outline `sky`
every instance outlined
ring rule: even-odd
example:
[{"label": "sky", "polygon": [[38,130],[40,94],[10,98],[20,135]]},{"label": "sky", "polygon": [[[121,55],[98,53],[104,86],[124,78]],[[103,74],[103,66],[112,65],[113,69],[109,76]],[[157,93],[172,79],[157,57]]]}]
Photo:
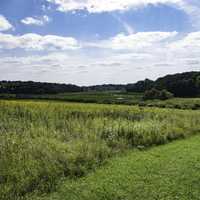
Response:
[{"label": "sky", "polygon": [[155,80],[157,78],[164,75],[189,71],[200,71],[200,0],[0,0],[0,80],[13,80],[70,83],[79,85],[114,84],[132,83],[147,78]]}]

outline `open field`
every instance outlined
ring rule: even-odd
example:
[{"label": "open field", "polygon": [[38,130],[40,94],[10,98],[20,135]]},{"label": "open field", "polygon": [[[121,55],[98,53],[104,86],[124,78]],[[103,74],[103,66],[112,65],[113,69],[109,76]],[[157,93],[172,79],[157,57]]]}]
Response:
[{"label": "open field", "polygon": [[0,94],[0,99],[25,99],[46,100],[50,100],[68,102],[92,103],[103,104],[134,105],[138,105],[144,107],[153,107],[166,108],[185,109],[196,110],[200,109],[200,98],[174,98],[166,100],[148,100],[144,101],[142,98],[143,94],[141,93],[113,92],[115,91],[111,92],[86,92],[70,93],[66,93],[51,95],[53,94],[47,95],[27,95],[5,94]]},{"label": "open field", "polygon": [[113,92],[107,91],[109,92],[80,92],[68,93],[54,94],[32,95],[26,95],[6,94],[0,94],[0,98],[3,99],[3,98],[8,99],[30,99],[57,100],[69,102],[75,102],[90,103],[109,104],[122,104],[133,105],[138,104],[139,101],[141,101],[142,95],[141,93],[130,93],[115,91],[111,91]]},{"label": "open field", "polygon": [[51,192],[55,190],[58,183],[62,178],[72,179],[84,176],[89,172],[104,164],[110,157],[134,148],[145,149],[152,146],[164,144],[180,138],[184,138],[200,133],[200,112],[183,110],[151,108],[142,108],[133,106],[86,104],[37,101],[0,101],[0,197],[5,200],[9,199],[19,199],[34,192],[41,194]]},{"label": "open field", "polygon": [[0,200],[200,200],[200,0],[12,0],[0,0]]}]

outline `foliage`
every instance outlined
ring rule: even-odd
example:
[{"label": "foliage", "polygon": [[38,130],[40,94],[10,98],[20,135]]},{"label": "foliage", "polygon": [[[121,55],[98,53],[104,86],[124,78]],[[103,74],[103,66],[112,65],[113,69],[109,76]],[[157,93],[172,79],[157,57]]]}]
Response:
[{"label": "foliage", "polygon": [[144,92],[153,88],[154,86],[154,81],[147,79],[143,80],[145,81],[140,81],[134,84],[128,84],[126,87],[126,91],[129,92]]},{"label": "foliage", "polygon": [[48,83],[43,83],[30,81],[26,82],[18,81],[1,81],[0,84],[0,94],[6,93],[9,94],[54,94],[66,92],[78,92],[82,91],[82,88],[75,85],[67,84],[69,85],[64,84]]},{"label": "foliage", "polygon": [[200,113],[195,111],[187,111],[150,108],[144,109],[137,107],[127,106],[84,104],[71,104],[50,102],[18,101],[0,101],[0,197],[5,200],[18,199],[35,191],[39,193],[49,192],[54,190],[59,180],[65,177],[70,178],[80,177],[86,174],[91,170],[102,164],[111,156],[117,153],[133,148],[145,148],[150,146],[163,144],[179,138],[183,138],[198,133],[200,129]]},{"label": "foliage", "polygon": [[200,98],[171,98],[173,99],[161,100],[147,100],[139,103],[140,106],[145,107],[153,107],[166,108],[187,110],[199,110],[200,108]]},{"label": "foliage", "polygon": [[159,99],[160,97],[160,91],[154,88],[153,89],[145,91],[143,98],[144,100],[148,100]]},{"label": "foliage", "polygon": [[136,91],[144,92],[153,88],[155,88],[159,90],[165,89],[168,91],[172,93],[177,97],[197,97],[200,93],[200,72],[185,72],[187,73],[183,73],[170,75],[164,76],[166,77],[159,78],[155,81],[146,80],[144,81],[139,81],[138,83],[134,84],[129,84],[127,87],[127,91],[132,92],[138,92]]},{"label": "foliage", "polygon": [[188,72],[186,73],[177,74],[173,75],[169,75],[162,78],[159,78],[156,82],[156,88],[161,89],[166,89],[171,92],[177,97],[194,97],[199,95],[200,93],[200,88],[198,82],[199,82],[200,72]]},{"label": "foliage", "polygon": [[153,89],[145,91],[143,98],[145,100],[150,100],[157,99],[164,100],[173,98],[173,94],[169,92],[166,90],[165,89],[160,91],[154,88]]},{"label": "foliage", "polygon": [[165,89],[164,89],[160,91],[160,93],[159,97],[161,100],[165,100],[173,98],[175,96],[173,94]]}]

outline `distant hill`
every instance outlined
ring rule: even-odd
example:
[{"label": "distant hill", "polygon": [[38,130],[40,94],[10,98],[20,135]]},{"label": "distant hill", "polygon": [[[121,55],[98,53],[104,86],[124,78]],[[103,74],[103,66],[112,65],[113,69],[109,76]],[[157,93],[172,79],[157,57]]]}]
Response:
[{"label": "distant hill", "polygon": [[84,87],[81,87],[76,85],[68,84],[46,83],[29,81],[25,82],[21,81],[0,81],[0,93],[13,94],[54,94],[72,92],[95,91],[119,91],[136,92],[140,92],[142,93],[153,88],[160,89],[158,90],[165,89],[172,93],[177,97],[195,97],[200,95],[200,72],[187,72],[183,73],[180,73],[172,75],[169,75],[159,78],[155,81],[147,79],[140,81],[136,83],[123,85],[124,84],[113,85],[115,84],[108,84]]},{"label": "distant hill", "polygon": [[174,94],[175,96],[179,97],[194,97],[198,95],[200,95],[200,72],[187,72],[185,73],[176,74],[172,75],[168,75],[164,77],[160,78],[155,81],[155,87],[159,89],[166,89]]},{"label": "distant hill", "polygon": [[78,86],[70,84],[64,84],[50,83],[46,83],[29,81],[25,82],[21,81],[0,81],[0,93],[15,94],[55,94],[69,92],[81,92],[82,90],[82,88]]},{"label": "distant hill", "polygon": [[154,88],[161,90],[161,89],[165,89],[174,94],[174,96],[179,97],[195,97],[199,95],[200,95],[200,72],[187,72],[183,73],[180,73],[172,75],[168,75],[161,78],[159,78],[155,81],[154,81],[147,79],[143,81],[140,81],[134,84],[128,84],[126,88],[127,92],[144,92],[149,89]]}]

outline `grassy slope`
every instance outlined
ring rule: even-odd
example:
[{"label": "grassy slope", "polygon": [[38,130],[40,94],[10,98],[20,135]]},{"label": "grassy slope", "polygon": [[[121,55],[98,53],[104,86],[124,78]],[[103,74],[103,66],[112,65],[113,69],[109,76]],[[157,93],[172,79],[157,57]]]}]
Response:
[{"label": "grassy slope", "polygon": [[105,167],[98,170],[92,174],[86,177],[76,181],[67,181],[63,183],[57,193],[55,193],[43,199],[48,200],[104,200],[148,200],[158,199],[161,200],[195,200],[200,199],[200,136],[195,136],[189,139],[179,141],[169,144],[153,148],[147,151],[133,151],[124,156],[113,159]]}]

